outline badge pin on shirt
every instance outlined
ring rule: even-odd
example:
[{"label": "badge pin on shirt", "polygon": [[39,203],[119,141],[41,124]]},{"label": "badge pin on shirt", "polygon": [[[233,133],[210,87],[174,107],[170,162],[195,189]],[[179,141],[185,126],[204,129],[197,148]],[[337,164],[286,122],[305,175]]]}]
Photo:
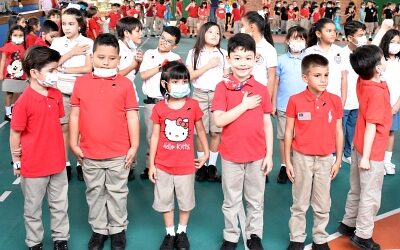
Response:
[{"label": "badge pin on shirt", "polygon": [[341,55],[338,53],[335,57],[334,59],[337,64],[340,64],[341,62]]}]

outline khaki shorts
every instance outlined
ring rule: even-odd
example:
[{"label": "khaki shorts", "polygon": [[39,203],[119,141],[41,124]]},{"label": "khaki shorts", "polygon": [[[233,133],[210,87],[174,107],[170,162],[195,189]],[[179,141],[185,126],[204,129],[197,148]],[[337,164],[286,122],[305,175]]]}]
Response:
[{"label": "khaki shorts", "polygon": [[155,184],[154,191],[154,200],[153,207],[156,211],[161,212],[168,212],[174,210],[174,199],[176,195],[180,212],[181,211],[191,211],[195,206],[195,195],[194,186],[195,174],[183,175],[172,175],[163,171],[159,169],[156,169],[157,180]]},{"label": "khaki shorts", "polygon": [[203,114],[202,121],[203,123],[207,134],[211,132],[220,133],[222,130],[222,128],[218,128],[215,124],[211,110],[211,104],[214,97],[214,91],[205,92],[196,88],[195,88],[193,92],[193,99],[198,101],[199,103],[200,109],[202,110]]},{"label": "khaki shorts", "polygon": [[366,28],[366,33],[369,34],[373,33],[374,27],[374,23],[372,22],[365,22]]},{"label": "khaki shorts", "polygon": [[188,22],[188,27],[195,28],[197,27],[198,19],[199,18],[188,17],[187,24]]},{"label": "khaki shorts", "polygon": [[72,97],[69,95],[63,94],[63,101],[65,116],[61,118],[60,117],[60,121],[61,125],[68,124],[71,111],[70,98]]},{"label": "khaki shorts", "polygon": [[277,110],[277,137],[279,140],[283,140],[284,138],[285,133],[286,119],[286,113],[283,111],[281,111]]},{"label": "khaki shorts", "polygon": [[17,93],[21,93],[27,88],[28,84],[29,83],[25,80],[6,79],[5,78],[2,82],[2,91],[5,92]]}]

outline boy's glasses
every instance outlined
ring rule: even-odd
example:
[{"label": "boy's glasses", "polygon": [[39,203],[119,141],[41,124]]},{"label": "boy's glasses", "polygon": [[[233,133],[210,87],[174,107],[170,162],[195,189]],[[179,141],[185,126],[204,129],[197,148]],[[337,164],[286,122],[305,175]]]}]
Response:
[{"label": "boy's glasses", "polygon": [[173,46],[175,42],[171,40],[166,39],[164,36],[160,36],[160,41],[166,43],[171,46]]}]

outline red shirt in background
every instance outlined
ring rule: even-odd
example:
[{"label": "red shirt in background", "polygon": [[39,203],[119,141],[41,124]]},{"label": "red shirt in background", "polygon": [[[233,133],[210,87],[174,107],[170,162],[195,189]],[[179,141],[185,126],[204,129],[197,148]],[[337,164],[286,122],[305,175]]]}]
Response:
[{"label": "red shirt in background", "polygon": [[294,20],[296,15],[295,14],[294,10],[289,10],[287,11],[288,19],[289,20]]},{"label": "red shirt in background", "polygon": [[25,40],[26,44],[26,48],[28,48],[34,45],[36,40],[39,38],[37,35],[29,33],[28,35],[27,33]]},{"label": "red shirt in background", "polygon": [[113,29],[117,28],[116,27],[117,22],[121,19],[121,14],[118,12],[116,13],[112,11],[110,11],[108,15],[109,19],[110,17],[109,28]]},{"label": "red shirt in background", "polygon": [[[88,28],[87,37],[92,39],[93,41],[98,36],[103,33],[102,27],[101,26],[97,21],[101,19],[98,17],[93,17],[88,20]],[[96,36],[95,37],[94,31],[96,34]]]},{"label": "red shirt in background", "polygon": [[183,35],[187,35],[188,33],[188,26],[186,24],[182,23],[183,24],[179,24],[179,28],[180,30]]},{"label": "red shirt in background", "polygon": [[200,7],[196,6],[191,6],[188,8],[189,16],[189,17],[194,18],[198,18],[198,8]]},{"label": "red shirt in background", "polygon": [[183,1],[180,1],[176,3],[176,9],[179,9],[180,11],[180,13],[184,13],[182,11]]},{"label": "red shirt in background", "polygon": [[313,23],[315,23],[319,21],[321,17],[320,13],[319,12],[315,12],[312,16]]},{"label": "red shirt in background", "polygon": [[147,11],[147,10],[150,6],[150,4],[148,3],[146,3],[145,6],[146,17],[152,17],[154,16],[155,8],[153,4],[152,4],[150,9]]},{"label": "red shirt in background", "polygon": [[41,38],[39,37],[35,42],[34,46],[35,45],[38,45],[48,47],[50,46],[45,42],[47,41],[45,41]]},{"label": "red shirt in background", "polygon": [[240,6],[240,16],[242,17],[246,14],[246,10],[245,5],[241,5],[243,6]]},{"label": "red shirt in background", "polygon": [[122,8],[121,9],[123,16],[127,16],[127,11],[129,10],[129,6],[124,5],[120,7]]},{"label": "red shirt in background", "polygon": [[325,13],[326,8],[320,8],[319,11],[320,17],[323,17]]},{"label": "red shirt in background", "polygon": [[218,7],[216,10],[216,15],[218,19],[222,19],[225,20],[226,14],[226,10],[223,8]]},{"label": "red shirt in background", "polygon": [[240,21],[241,19],[241,17],[240,12],[238,8],[233,8],[232,13],[234,22],[235,21]]},{"label": "red shirt in background", "polygon": [[131,17],[139,18],[141,13],[139,10],[134,9],[130,9],[127,13],[128,16],[133,16]]},{"label": "red shirt in background", "polygon": [[159,3],[157,3],[156,8],[156,17],[164,19],[162,18],[164,18],[164,14],[166,10],[166,6],[163,5]]},{"label": "red shirt in background", "polygon": [[198,11],[198,16],[200,20],[206,20],[208,16],[209,10],[207,8],[201,9],[203,8],[199,8]]},{"label": "red shirt in background", "polygon": [[300,15],[305,18],[309,18],[310,14],[310,12],[308,8],[302,8],[300,11]]},{"label": "red shirt in background", "polygon": [[4,46],[0,49],[0,53],[1,52],[6,54],[6,60],[3,71],[4,77],[4,79],[8,79],[25,80],[26,76],[22,68],[22,62],[24,57],[25,49],[23,44],[17,45],[11,42],[8,42],[4,44]]}]

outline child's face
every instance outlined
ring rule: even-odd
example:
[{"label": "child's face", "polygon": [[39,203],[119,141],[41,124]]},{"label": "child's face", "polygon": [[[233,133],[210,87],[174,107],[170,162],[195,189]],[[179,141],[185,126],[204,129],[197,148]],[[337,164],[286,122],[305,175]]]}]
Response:
[{"label": "child's face", "polygon": [[[295,52],[299,52],[304,49],[306,45],[306,41],[304,37],[298,36],[297,34],[293,34],[290,38],[289,40],[286,40],[286,44],[287,44],[289,48],[292,53]],[[294,47],[293,48],[293,44],[298,45]],[[301,50],[300,48],[300,44],[302,48]],[[300,49],[300,51],[296,51],[299,49]]]},{"label": "child's face", "polygon": [[52,32],[44,33],[44,40],[45,40],[50,44],[51,44],[54,38],[59,37],[59,32],[57,31],[50,31]]},{"label": "child's face", "polygon": [[124,36],[131,40],[136,44],[140,44],[142,41],[142,30],[138,27],[135,28],[135,29],[130,32],[126,31],[125,32]]},{"label": "child's face", "polygon": [[141,6],[140,5],[136,5],[135,8],[135,10],[140,11],[141,10]]},{"label": "child's face", "polygon": [[161,82],[162,86],[167,89],[170,94],[172,87],[172,85],[187,85],[189,84],[189,80],[187,79],[170,79],[168,82],[164,81]]},{"label": "child's face", "polygon": [[214,25],[213,25],[206,31],[205,36],[205,43],[208,45],[212,46],[216,46],[219,44],[220,40],[220,36],[219,27]]},{"label": "child's face", "polygon": [[231,71],[232,71],[234,76],[240,81],[247,80],[250,76],[256,61],[255,60],[255,53],[252,51],[245,51],[243,48],[239,47],[232,51],[228,57],[228,62],[231,67]]},{"label": "child's face", "polygon": [[34,32],[38,32],[42,29],[41,28],[40,22],[39,24],[34,26]]},{"label": "child's face", "polygon": [[308,87],[308,88],[311,92],[312,93],[316,95],[320,94],[327,89],[328,81],[329,71],[327,66],[314,65],[316,66],[312,66],[309,68],[307,73],[302,75],[303,81],[307,83]]},{"label": "child's face", "polygon": [[73,15],[63,15],[62,20],[62,29],[64,33],[67,38],[72,38],[76,37],[79,33],[80,32],[79,30],[80,28],[77,20],[75,16]]},{"label": "child's face", "polygon": [[329,23],[325,24],[321,31],[316,31],[316,34],[320,41],[325,42],[323,43],[331,44],[335,42],[336,36],[336,32],[335,25],[332,23]]},{"label": "child's face", "polygon": [[23,27],[24,28],[25,28],[27,24],[26,23],[25,17],[24,19],[23,17],[16,23],[19,25]]},{"label": "child's face", "polygon": [[112,46],[103,45],[99,45],[96,49],[93,54],[93,66],[97,68],[101,68],[112,69],[117,68],[118,65],[120,60],[119,54],[117,48],[116,48]]},{"label": "child's face", "polygon": [[51,73],[57,73],[58,63],[59,62],[51,62],[47,64],[46,64],[40,71],[36,69],[32,69],[30,70],[31,80],[32,83],[37,83],[44,87],[48,88],[48,85],[43,85],[38,82],[38,80],[43,81],[46,79],[46,74]]},{"label": "child's face", "polygon": [[112,7],[113,12],[118,12],[119,11],[119,7],[115,6]]},{"label": "child's face", "polygon": [[294,7],[291,3],[291,6],[290,4],[288,8],[291,10],[293,10]]},{"label": "child's face", "polygon": [[15,40],[15,38],[18,39],[22,39],[22,43],[23,42],[24,36],[24,32],[20,30],[14,30],[11,35],[12,38],[13,36]]},{"label": "child's face", "polygon": [[50,20],[56,23],[57,24],[59,24],[61,19],[60,15],[53,15],[49,17],[49,21]]},{"label": "child's face", "polygon": [[130,1],[129,4],[129,5],[132,9],[133,7],[134,9],[135,3],[134,1]]},{"label": "child's face", "polygon": [[366,32],[366,31],[360,28],[360,29],[356,30],[358,31],[354,33],[353,36],[349,35],[348,38],[349,42],[350,42],[356,45],[358,44],[358,39],[359,39],[364,36],[365,36]]},{"label": "child's face", "polygon": [[159,40],[158,47],[159,51],[162,52],[168,52],[172,50],[172,49],[176,47],[175,43],[176,39],[175,37],[170,34],[166,32],[162,32],[162,33]]}]

